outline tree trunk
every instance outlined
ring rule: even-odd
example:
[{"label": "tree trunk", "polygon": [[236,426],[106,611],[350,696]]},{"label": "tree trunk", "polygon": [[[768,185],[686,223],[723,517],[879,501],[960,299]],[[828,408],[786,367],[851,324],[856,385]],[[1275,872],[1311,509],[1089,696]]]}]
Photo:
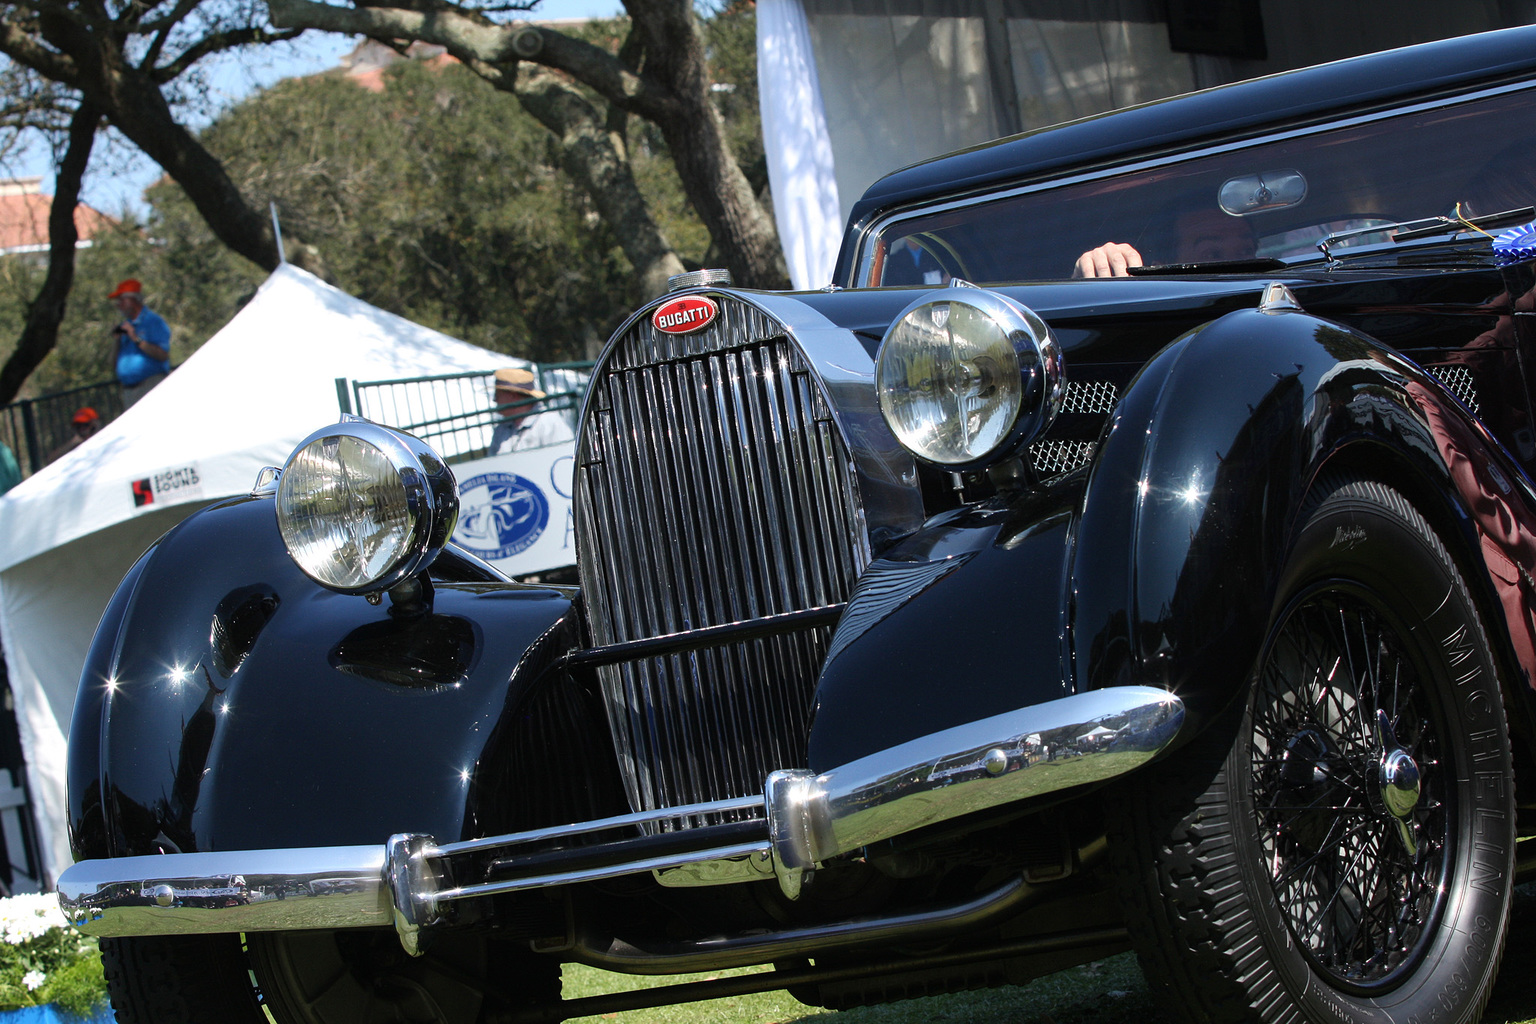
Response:
[{"label": "tree trunk", "polygon": [[759,288],[789,288],[789,281],[776,229],[730,149],[720,115],[712,100],[704,42],[689,0],[632,0],[625,4],[641,37],[645,58],[644,76],[661,82],[670,100],[653,119],[662,131],[689,199],[708,229],[737,285]]},{"label": "tree trunk", "polygon": [[74,275],[76,246],[78,239],[75,217],[81,184],[101,115],[98,109],[86,101],[76,110],[69,127],[67,147],[56,176],[55,189],[48,220],[50,246],[48,271],[36,297],[29,305],[26,322],[15,349],[0,371],[0,405],[11,402],[29,375],[54,348]]},{"label": "tree trunk", "polygon": [[634,270],[642,301],[667,292],[669,278],[686,270],[669,241],[649,213],[625,155],[623,141],[611,135],[598,112],[575,89],[547,70],[520,77],[513,89],[523,108],[554,134],[559,143],[562,167],[582,186],[616,236]]}]

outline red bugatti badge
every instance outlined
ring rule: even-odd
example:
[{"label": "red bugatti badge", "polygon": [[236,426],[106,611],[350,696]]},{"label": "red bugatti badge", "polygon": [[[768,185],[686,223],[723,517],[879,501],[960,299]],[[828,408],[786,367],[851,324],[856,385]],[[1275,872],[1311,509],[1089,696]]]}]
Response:
[{"label": "red bugatti badge", "polygon": [[702,329],[713,321],[718,311],[717,303],[706,297],[697,295],[677,298],[665,303],[653,313],[652,322],[656,329],[669,334],[686,334]]}]

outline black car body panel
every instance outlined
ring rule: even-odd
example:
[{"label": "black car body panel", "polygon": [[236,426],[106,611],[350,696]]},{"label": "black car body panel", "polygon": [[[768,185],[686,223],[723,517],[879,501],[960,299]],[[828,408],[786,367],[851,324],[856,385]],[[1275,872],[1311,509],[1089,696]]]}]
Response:
[{"label": "black car body panel", "polygon": [[538,656],[543,644],[563,653],[574,627],[570,592],[484,579],[438,583],[431,613],[398,619],[389,608],[326,591],[301,574],[284,553],[269,502],[242,498],[197,514],[169,533],[136,565],[104,618],[87,665],[74,729],[103,737],[94,772],[83,756],[72,759],[75,845],[82,856],[118,856],[297,846],[381,843],[398,830],[403,809],[411,808],[409,830],[459,837],[475,832],[477,770],[516,718],[529,713],[530,695],[555,655]]}]

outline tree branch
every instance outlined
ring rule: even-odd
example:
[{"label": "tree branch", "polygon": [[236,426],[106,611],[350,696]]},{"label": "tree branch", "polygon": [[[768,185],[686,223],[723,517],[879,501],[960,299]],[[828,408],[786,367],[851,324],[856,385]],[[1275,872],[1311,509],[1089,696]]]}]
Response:
[{"label": "tree branch", "polygon": [[176,5],[165,18],[141,24],[140,31],[146,33],[153,33],[154,37],[140,65],[141,69],[152,69],[158,64],[160,55],[171,32],[198,4],[201,0],[177,0]]},{"label": "tree branch", "polygon": [[286,30],[274,33],[259,27],[246,27],[208,34],[199,40],[169,63],[152,69],[149,74],[157,84],[164,84],[181,75],[197,62],[210,54],[247,45],[286,41],[301,35],[304,29]]},{"label": "tree branch", "polygon": [[72,87],[77,87],[77,73],[74,63],[66,56],[56,53],[41,46],[29,35],[13,22],[0,22],[0,53],[48,78]]},{"label": "tree branch", "polygon": [[155,33],[161,33],[173,28],[180,23],[197,7],[201,0],[178,0],[176,5],[166,16],[142,22],[138,27],[138,32],[142,34]]},{"label": "tree branch", "polygon": [[303,0],[268,0],[272,25],[281,28],[311,28],[340,33],[365,35],[380,38],[410,38],[447,47],[457,56],[495,63],[517,58],[511,49],[512,30],[449,11],[418,11],[400,8],[346,8]]},{"label": "tree branch", "polygon": [[636,73],[619,58],[592,44],[557,32],[537,28],[542,42],[541,48],[529,59],[551,69],[567,73],[599,94],[606,100],[642,117],[653,120],[666,115],[672,106],[671,97],[647,77]]},{"label": "tree branch", "polygon": [[548,70],[520,77],[514,92],[524,108],[552,132],[560,145],[561,167],[580,183],[618,239],[646,299],[666,292],[669,278],[686,269],[651,216],[615,134],[609,131],[602,114],[570,83]]},{"label": "tree branch", "polygon": [[381,38],[406,38],[442,45],[461,61],[506,64],[525,59],[569,74],[611,102],[648,119],[663,115],[669,98],[602,48],[548,29],[523,24],[497,25],[470,12],[435,9],[425,11],[396,7],[345,8],[309,0],[267,0],[272,23],[279,27],[309,28]]}]

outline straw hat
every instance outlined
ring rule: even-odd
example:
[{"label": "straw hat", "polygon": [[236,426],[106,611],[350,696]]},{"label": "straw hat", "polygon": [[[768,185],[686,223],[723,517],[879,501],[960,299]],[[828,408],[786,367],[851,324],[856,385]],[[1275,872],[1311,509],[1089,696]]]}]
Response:
[{"label": "straw hat", "polygon": [[544,399],[547,393],[534,387],[536,377],[532,371],[521,368],[503,368],[495,372],[495,388],[499,391],[506,390],[537,399]]}]

